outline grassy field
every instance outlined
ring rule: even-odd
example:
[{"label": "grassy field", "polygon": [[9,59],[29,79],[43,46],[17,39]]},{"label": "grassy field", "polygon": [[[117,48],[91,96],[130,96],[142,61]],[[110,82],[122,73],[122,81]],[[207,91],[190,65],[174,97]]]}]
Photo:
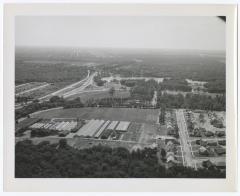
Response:
[{"label": "grassy field", "polygon": [[143,124],[143,126],[141,128],[141,134],[139,140],[140,143],[154,143],[155,141],[156,136],[159,135],[160,131],[159,133],[159,125]]},{"label": "grassy field", "polygon": [[34,117],[43,118],[79,118],[88,120],[93,118],[96,119],[112,120],[127,121],[143,123],[154,123],[154,125],[157,121],[158,115],[158,110],[150,109],[125,108],[73,108],[69,109],[58,109],[50,111],[42,112],[35,115],[34,116]]},{"label": "grassy field", "polygon": [[58,109],[50,111],[42,112],[35,115],[32,117],[47,118],[71,118],[92,119],[100,119],[109,120],[128,121],[142,123],[149,123],[154,124],[157,122],[158,116],[158,112],[160,112],[156,109],[147,109],[127,108],[73,108],[69,109]]},{"label": "grassy field", "polygon": [[[86,92],[78,94],[73,95],[67,98],[70,99],[68,100],[74,99],[78,97],[80,97],[81,101],[84,102],[85,102],[90,99],[98,99],[107,98],[111,97],[109,93],[109,91],[94,91],[92,92]],[[127,91],[120,91],[116,90],[113,97],[116,98],[126,98],[130,97],[130,93]]]}]

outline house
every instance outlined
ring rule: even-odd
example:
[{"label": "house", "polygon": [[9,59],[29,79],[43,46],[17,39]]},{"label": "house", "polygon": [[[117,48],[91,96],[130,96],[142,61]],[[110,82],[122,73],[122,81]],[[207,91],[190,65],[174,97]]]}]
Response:
[{"label": "house", "polygon": [[220,161],[222,162],[217,162],[216,165],[217,168],[220,169],[226,169],[226,162]]},{"label": "house", "polygon": [[208,143],[208,141],[204,140],[200,140],[199,143],[200,146],[202,146],[206,147]]},{"label": "house", "polygon": [[166,157],[168,158],[169,157],[174,157],[174,155],[175,157],[174,152],[170,151],[166,153]]},{"label": "house", "polygon": [[179,164],[179,163],[175,158],[175,157],[171,155],[172,156],[167,157],[167,161],[166,159],[167,164],[167,168],[170,168]]},{"label": "house", "polygon": [[226,140],[220,140],[219,139],[218,144],[221,145],[225,146],[226,144]]},{"label": "house", "polygon": [[215,134],[216,136],[221,137],[225,136],[225,131],[216,131]]},{"label": "house", "polygon": [[202,166],[205,168],[209,168],[214,165],[210,160],[204,160],[206,161],[202,161]]},{"label": "house", "polygon": [[208,156],[209,154],[209,153],[206,147],[202,146],[199,148],[199,153],[200,155],[204,155]]},{"label": "house", "polygon": [[226,149],[224,148],[215,148],[215,152],[219,155],[227,154],[226,153]]},{"label": "house", "polygon": [[214,136],[214,133],[211,131],[207,131],[204,133],[206,137],[209,137]]},{"label": "house", "polygon": [[154,138],[157,139],[159,139],[164,140],[167,144],[168,141],[172,141],[174,143],[177,141],[176,138],[175,138],[171,136],[158,135]]},{"label": "house", "polygon": [[167,152],[174,152],[176,149],[174,143],[172,141],[168,141],[165,148]]},{"label": "house", "polygon": [[206,143],[210,146],[217,146],[218,144],[218,142],[216,141],[209,141]]}]

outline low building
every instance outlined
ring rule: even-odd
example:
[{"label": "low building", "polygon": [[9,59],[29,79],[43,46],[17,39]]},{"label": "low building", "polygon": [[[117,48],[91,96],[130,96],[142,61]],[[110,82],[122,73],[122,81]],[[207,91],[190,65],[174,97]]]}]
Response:
[{"label": "low building", "polygon": [[215,152],[219,155],[222,155],[226,154],[226,149],[224,148],[215,148]]},{"label": "low building", "polygon": [[217,168],[220,169],[226,169],[226,162],[220,161],[222,162],[217,162],[216,165]]}]

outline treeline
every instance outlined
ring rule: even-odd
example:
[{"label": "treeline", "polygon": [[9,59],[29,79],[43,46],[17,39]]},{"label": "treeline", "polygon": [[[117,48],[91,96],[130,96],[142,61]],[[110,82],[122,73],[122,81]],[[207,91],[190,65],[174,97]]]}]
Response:
[{"label": "treeline", "polygon": [[80,98],[77,98],[73,100],[66,100],[61,97],[55,96],[52,97],[48,100],[50,101],[41,102],[41,103],[37,100],[35,100],[30,104],[20,109],[15,110],[15,118],[16,120],[20,118],[25,117],[32,113],[37,111],[49,109],[57,107],[71,108],[75,108],[82,107],[85,105],[81,102]]},{"label": "treeline", "polygon": [[191,92],[192,88],[188,85],[188,82],[184,79],[176,79],[170,78],[172,79],[164,79],[163,82],[159,83],[160,89],[163,90],[171,90],[178,91]]},{"label": "treeline", "polygon": [[15,177],[18,178],[225,178],[225,173],[215,168],[203,169],[195,170],[191,168],[180,166],[174,166],[168,169],[158,163],[158,159],[156,155],[157,150],[148,148],[131,152],[126,149],[121,147],[117,148],[112,148],[105,146],[93,146],[95,147],[79,150],[75,149],[67,145],[66,139],[62,139],[56,144],[51,144],[47,141],[39,143],[38,145],[33,145],[31,141],[29,140],[18,142],[15,147]]},{"label": "treeline", "polygon": [[[132,87],[136,85],[138,81],[136,80],[120,80],[121,85],[124,85],[128,87]],[[143,81],[144,81],[144,80],[143,79]]]},{"label": "treeline", "polygon": [[39,63],[26,63],[21,61],[17,61],[16,64],[15,69],[15,83],[18,84],[32,82],[47,82],[51,83],[58,82],[75,82],[80,80],[87,76],[87,72],[88,68],[83,66],[72,66],[61,63],[48,65],[43,65]]},{"label": "treeline", "polygon": [[29,96],[15,96],[15,103],[26,103],[31,100],[33,99]]},{"label": "treeline", "polygon": [[133,99],[144,100],[148,101],[152,100],[154,93],[154,91],[158,89],[158,84],[155,80],[143,81],[145,80],[141,80],[137,81],[134,87],[130,90],[131,96]]},{"label": "treeline", "polygon": [[184,96],[185,95],[179,94],[175,95],[164,93],[163,94],[160,90],[158,93],[158,98],[157,107],[158,107],[177,108],[196,109],[205,110],[209,110],[224,111],[226,108],[226,99],[225,94],[214,97],[203,95],[189,93]]},{"label": "treeline", "polygon": [[206,88],[207,88],[207,92],[212,93],[225,93],[226,91],[226,81],[224,80],[216,80],[214,81],[210,81],[203,86]]},{"label": "treeline", "polygon": [[103,86],[106,81],[101,80],[101,77],[98,75],[94,77],[94,81],[97,85],[98,86]]}]

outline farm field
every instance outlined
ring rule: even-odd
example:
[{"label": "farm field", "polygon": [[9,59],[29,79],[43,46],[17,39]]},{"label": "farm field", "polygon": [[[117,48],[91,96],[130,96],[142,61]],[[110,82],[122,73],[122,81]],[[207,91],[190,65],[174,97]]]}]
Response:
[{"label": "farm field", "polygon": [[159,130],[159,125],[145,124],[143,124],[141,128],[142,130],[139,140],[140,143],[151,143],[155,142],[155,139],[158,134],[159,136],[160,131]]},{"label": "farm field", "polygon": [[[110,95],[108,91],[108,90],[104,91],[94,91],[90,92],[86,91],[86,92],[73,95],[67,98],[69,100],[74,99],[78,97],[80,97],[81,100],[84,104],[87,100],[92,99],[99,99],[106,98],[110,97]],[[115,98],[125,98],[130,97],[130,93],[127,91],[120,91],[116,90],[113,96]]]},{"label": "farm field", "polygon": [[33,117],[42,118],[77,118],[89,120],[92,119],[98,119],[109,120],[114,121],[112,120],[123,121],[128,121],[142,123],[147,123],[154,124],[156,123],[158,119],[158,115],[159,111],[156,109],[148,109],[126,108],[72,108],[70,109],[58,109],[50,111],[44,111],[35,115],[33,115]]}]

